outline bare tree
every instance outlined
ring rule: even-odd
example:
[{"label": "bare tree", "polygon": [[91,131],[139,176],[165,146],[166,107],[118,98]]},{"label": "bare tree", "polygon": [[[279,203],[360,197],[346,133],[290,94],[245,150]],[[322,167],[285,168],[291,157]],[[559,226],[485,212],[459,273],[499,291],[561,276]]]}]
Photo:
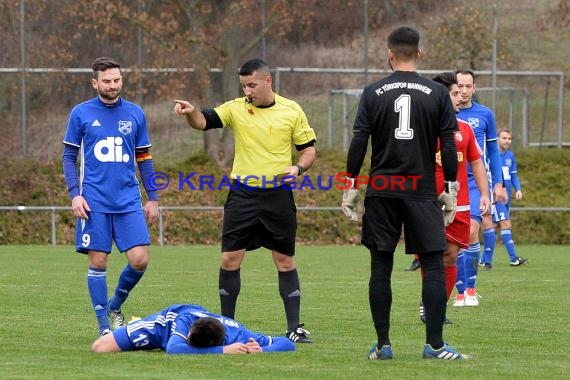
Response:
[{"label": "bare tree", "polygon": [[[292,29],[293,21],[303,17],[303,6],[308,7],[311,2],[297,2],[289,0],[276,0],[267,2],[267,11],[268,17],[265,29],[261,29],[261,9],[259,0],[222,0],[214,2],[206,0],[167,0],[163,1],[139,0],[139,3],[125,0],[110,2],[103,0],[91,0],[88,7],[75,4],[73,10],[81,20],[80,27],[93,30],[102,38],[117,39],[130,39],[124,34],[132,34],[137,27],[144,31],[147,54],[146,63],[158,67],[167,65],[180,67],[187,66],[186,62],[191,62],[195,72],[191,86],[193,100],[198,99],[200,103],[211,105],[224,99],[232,99],[239,96],[239,87],[237,81],[237,69],[242,60],[256,48],[269,29],[276,37]],[[233,161],[234,153],[233,137],[229,129],[224,129],[221,133],[215,130],[204,133],[204,147],[208,155],[222,167],[229,167]],[[184,77],[164,82],[158,87],[164,97],[178,92],[186,88]],[[207,71],[212,67],[221,67],[222,71],[219,87],[222,94],[217,94],[212,87],[212,78]],[[99,17],[108,13],[110,17]],[[98,8],[98,12],[91,11]]]},{"label": "bare tree", "polygon": [[[258,55],[261,38],[268,39],[268,63],[273,66],[272,57],[294,58],[298,62],[304,58],[290,54],[283,56],[280,52],[303,45],[340,46],[362,32],[362,0],[57,0],[36,0],[26,3],[25,20],[20,19],[20,6],[23,0],[1,0],[0,5],[0,46],[2,67],[17,67],[21,64],[20,53],[20,26],[25,26],[26,62],[27,67],[89,67],[94,57],[106,55],[113,56],[133,70],[126,78],[125,95],[149,102],[170,100],[184,93],[200,105],[214,106],[220,102],[240,96],[236,70],[246,58]],[[59,72],[42,75],[42,80],[28,81],[29,110],[50,110],[51,116],[67,109],[92,91],[83,75],[71,75]],[[427,11],[434,2],[427,0],[388,0],[369,2],[370,26],[374,28]],[[234,156],[231,128],[220,131],[211,131],[204,134],[204,147],[209,156],[223,167],[230,167]],[[4,77],[0,83],[0,92],[6,100],[0,104],[0,116],[7,118],[9,124],[18,121],[11,107],[17,106],[17,86],[13,84],[10,77]],[[156,68],[173,67],[192,68],[193,72],[180,71],[176,74],[143,74],[141,68]],[[210,68],[221,68],[223,73],[211,73]],[[41,133],[57,134],[42,128]],[[49,123],[55,129],[60,121]]]},{"label": "bare tree", "polygon": [[547,14],[540,18],[539,25],[544,29],[551,27],[562,28],[570,28],[570,0],[559,0],[555,8],[548,11]]},{"label": "bare tree", "polygon": [[[493,37],[492,22],[489,18],[482,14],[480,8],[469,4],[462,3],[448,12],[444,16],[440,16],[435,28],[429,31],[427,41],[424,45],[426,54],[425,59],[427,64],[432,67],[468,68],[475,70],[480,70],[489,67],[491,63],[493,44]],[[509,67],[514,62],[508,44],[508,39],[503,36],[499,35],[498,40],[498,59],[502,67]]]}]

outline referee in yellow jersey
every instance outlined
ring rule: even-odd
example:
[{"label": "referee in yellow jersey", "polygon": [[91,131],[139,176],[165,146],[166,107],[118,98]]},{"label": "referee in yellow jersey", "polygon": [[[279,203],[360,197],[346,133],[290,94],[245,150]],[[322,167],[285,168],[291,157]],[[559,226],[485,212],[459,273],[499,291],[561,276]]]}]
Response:
[{"label": "referee in yellow jersey", "polygon": [[[309,169],[315,160],[316,152],[315,148],[316,136],[300,106],[295,102],[276,94],[272,88],[272,76],[266,63],[259,59],[250,59],[239,68],[239,78],[245,97],[237,98],[214,108],[206,108],[200,111],[188,101],[176,100],[174,110],[177,115],[184,115],[188,124],[194,129],[205,130],[216,128],[232,127],[235,141],[235,155],[231,176],[234,182],[225,203],[222,237],[222,259],[219,277],[219,290],[222,315],[233,319],[241,285],[240,268],[246,251],[264,247],[271,250],[274,263],[278,272],[279,292],[283,301],[287,322],[286,336],[295,343],[313,343],[308,337],[309,333],[300,322],[300,284],[294,258],[297,222],[296,217],[296,207],[291,189],[286,184]],[[293,165],[291,158],[293,145],[299,153],[298,161]]]}]

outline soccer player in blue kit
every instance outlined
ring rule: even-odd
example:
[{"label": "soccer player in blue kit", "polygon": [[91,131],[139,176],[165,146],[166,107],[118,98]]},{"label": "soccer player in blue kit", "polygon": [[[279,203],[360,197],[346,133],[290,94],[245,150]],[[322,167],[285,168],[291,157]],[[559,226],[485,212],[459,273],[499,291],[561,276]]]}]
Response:
[{"label": "soccer player in blue kit", "polygon": [[[512,190],[515,189],[514,199],[519,201],[523,198],[522,190],[519,179],[516,161],[514,153],[509,149],[512,141],[512,135],[509,129],[500,129],[498,133],[503,176],[503,183],[509,199],[507,203],[497,203],[493,215],[493,222],[500,227],[502,241],[508,253],[510,266],[519,266],[527,264],[528,260],[522,257],[517,256],[514,242],[512,238],[512,227],[510,217],[510,206]],[[493,252],[485,250],[483,257],[482,264],[485,266],[492,267]]]},{"label": "soccer player in blue kit", "polygon": [[[146,270],[149,258],[148,247],[151,242],[147,224],[152,225],[158,217],[158,192],[148,183],[154,174],[153,160],[149,151],[151,144],[148,137],[146,119],[141,107],[120,97],[123,82],[120,65],[111,58],[101,57],[95,60],[92,66],[93,71],[92,86],[99,95],[75,106],[70,114],[64,139],[63,168],[69,194],[72,201],[72,213],[78,218],[76,229],[76,251],[88,256],[87,286],[101,335],[111,333],[110,317],[114,329],[124,325],[124,318],[121,307]],[[111,251],[113,241],[120,252],[125,252],[128,263],[121,272],[114,295],[108,301],[106,274],[108,255]],[[140,190],[135,168],[137,164],[148,200],[143,210]],[[81,158],[80,175],[78,179],[76,165],[78,154]]]},{"label": "soccer player in blue kit", "polygon": [[136,321],[131,322],[109,334],[99,337],[92,345],[92,352],[101,353],[160,349],[169,354],[242,354],[266,352],[276,352],[295,351],[295,344],[286,337],[274,337],[251,331],[237,321],[211,312],[199,305],[189,304],[174,304],[158,312]]},{"label": "soccer player in blue kit", "polygon": [[[475,73],[470,70],[457,70],[456,74],[461,95],[460,109],[457,118],[465,121],[471,126],[478,144],[484,154],[484,162],[488,160],[490,168],[489,173],[493,184],[491,200],[495,202],[506,202],[506,194],[502,186],[501,162],[497,140],[498,140],[494,115],[491,109],[472,100],[475,92]],[[459,292],[452,306],[478,306],[479,302],[475,287],[476,283],[478,264],[481,253],[481,248],[479,238],[480,225],[483,225],[483,238],[485,249],[490,248],[494,249],[495,241],[495,234],[490,214],[482,215],[479,209],[480,194],[474,179],[470,166],[468,166],[468,174],[469,194],[471,209],[471,216],[470,239],[468,249],[459,253],[457,267],[458,271],[456,288]]]}]

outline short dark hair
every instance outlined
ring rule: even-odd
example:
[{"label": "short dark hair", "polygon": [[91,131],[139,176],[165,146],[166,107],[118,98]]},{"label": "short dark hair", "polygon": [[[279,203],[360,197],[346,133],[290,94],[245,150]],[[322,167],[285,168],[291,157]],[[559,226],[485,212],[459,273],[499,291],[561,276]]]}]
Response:
[{"label": "short dark hair", "polygon": [[93,62],[92,66],[93,74],[93,78],[97,79],[100,71],[101,72],[112,68],[117,68],[120,70],[121,67],[119,63],[113,59],[108,57],[99,57]]},{"label": "short dark hair", "polygon": [[476,76],[474,72],[474,71],[467,69],[459,69],[455,71],[455,74],[469,75],[472,76],[474,84],[475,82]]},{"label": "short dark hair", "polygon": [[417,53],[419,46],[420,36],[418,31],[410,27],[403,26],[397,28],[390,33],[387,39],[388,44],[388,48],[395,54],[402,57],[406,58],[410,58],[414,57]]},{"label": "short dark hair", "polygon": [[225,337],[225,330],[223,325],[220,320],[212,317],[202,317],[193,323],[188,338],[188,343],[195,347],[206,347],[219,346],[223,344]]},{"label": "short dark hair", "polygon": [[453,84],[458,84],[456,73],[448,71],[450,72],[444,72],[439,74],[433,78],[431,79],[434,81],[443,85],[449,90]]},{"label": "short dark hair", "polygon": [[255,59],[251,59],[247,61],[240,67],[238,71],[239,75],[244,76],[251,75],[253,72],[258,71],[265,71],[268,73],[270,72],[268,66],[263,60],[256,58]]}]

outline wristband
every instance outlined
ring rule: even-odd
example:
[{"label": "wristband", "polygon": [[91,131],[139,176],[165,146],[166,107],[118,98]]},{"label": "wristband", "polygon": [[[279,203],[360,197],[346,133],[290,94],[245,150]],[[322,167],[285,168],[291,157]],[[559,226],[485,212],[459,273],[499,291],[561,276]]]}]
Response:
[{"label": "wristband", "polygon": [[459,189],[459,185],[457,181],[444,181],[444,189],[446,193],[453,193],[456,197]]},{"label": "wristband", "polygon": [[302,165],[298,164],[294,165],[298,168],[298,176],[302,175],[305,171],[305,169]]}]

